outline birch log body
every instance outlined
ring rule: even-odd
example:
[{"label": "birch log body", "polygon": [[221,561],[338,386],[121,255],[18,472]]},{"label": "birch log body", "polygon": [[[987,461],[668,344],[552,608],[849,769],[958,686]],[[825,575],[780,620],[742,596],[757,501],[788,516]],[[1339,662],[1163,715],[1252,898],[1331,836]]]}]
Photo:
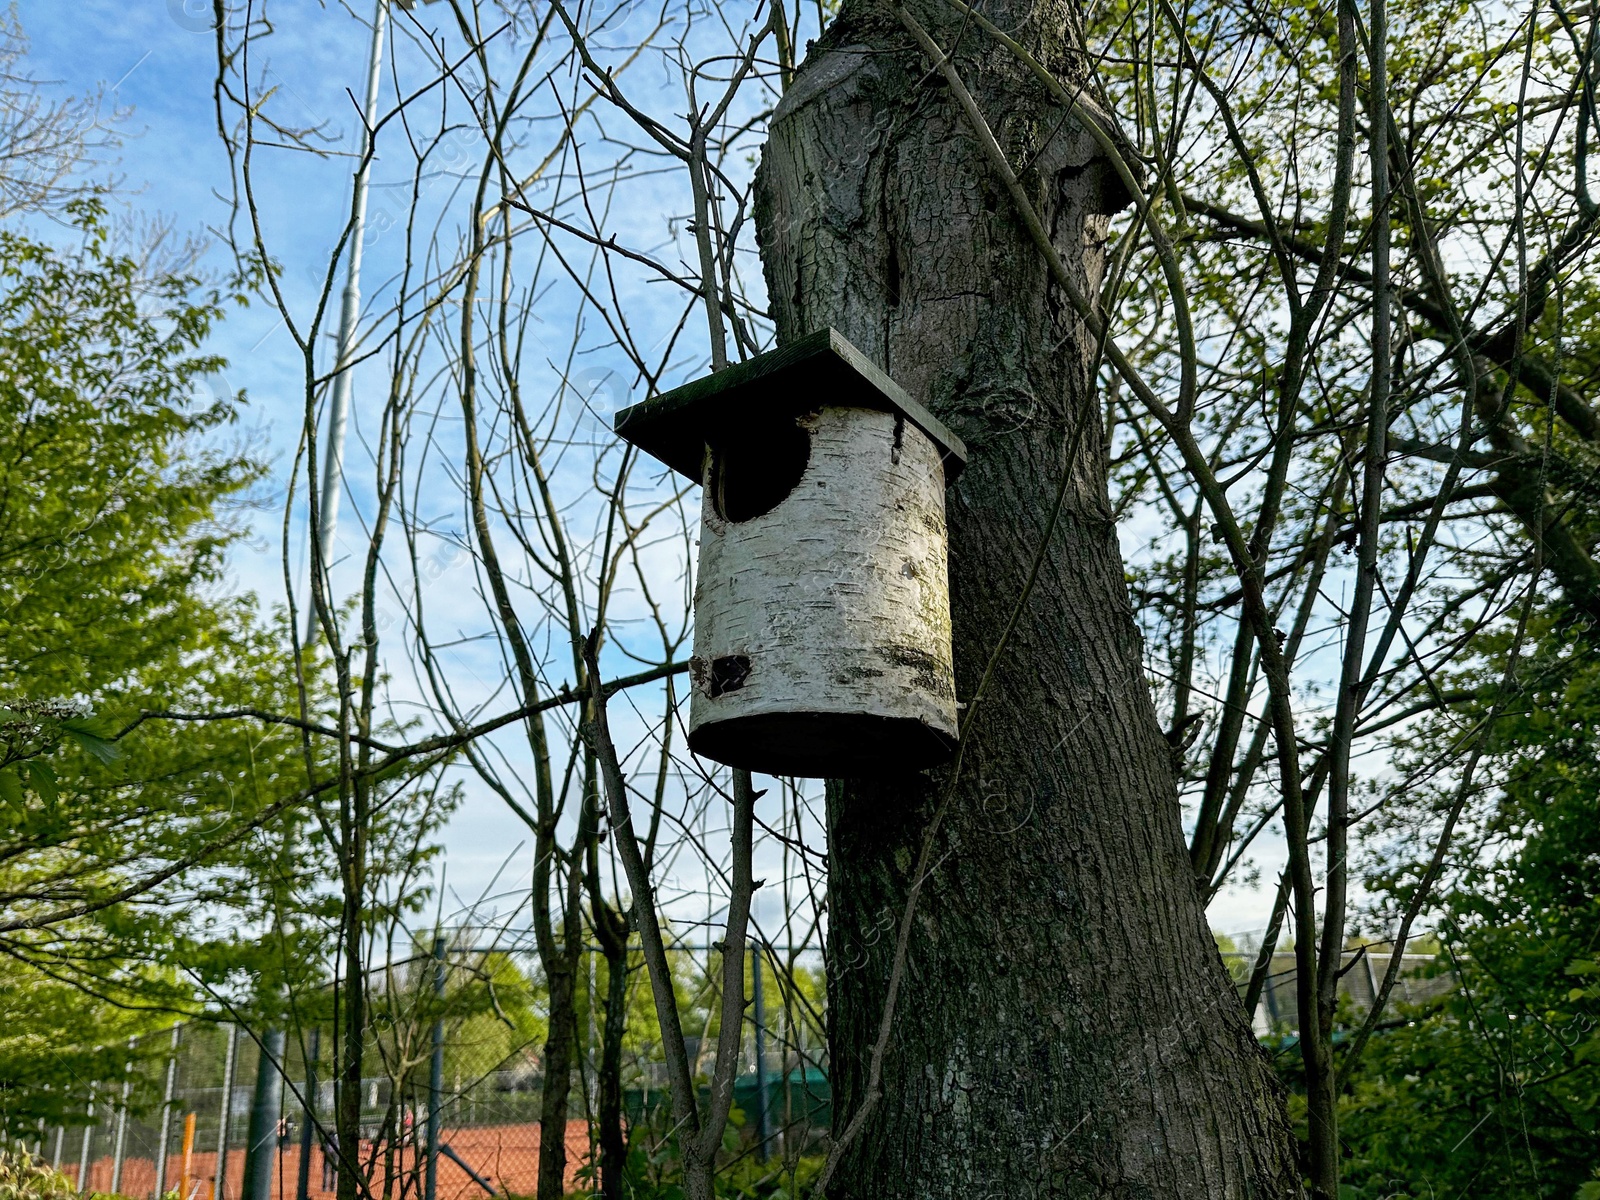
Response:
[{"label": "birch log body", "polygon": [[949,756],[956,734],[944,497],[945,475],[938,449],[926,435],[898,414],[858,408],[824,407],[797,420],[809,436],[809,458],[795,488],[770,511],[738,522],[724,519],[709,466],[702,503],[689,742],[696,752],[725,763],[776,774],[834,778],[929,767]]}]

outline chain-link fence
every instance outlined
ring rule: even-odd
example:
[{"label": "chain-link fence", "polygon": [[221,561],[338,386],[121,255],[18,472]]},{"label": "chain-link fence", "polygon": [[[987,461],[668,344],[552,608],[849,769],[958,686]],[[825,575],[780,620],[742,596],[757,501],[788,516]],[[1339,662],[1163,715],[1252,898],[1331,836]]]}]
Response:
[{"label": "chain-link fence", "polygon": [[241,1053],[239,1026],[191,1024],[127,1044],[128,1066],[122,1084],[89,1088],[83,1110],[87,1123],[66,1125],[41,1133],[34,1149],[78,1184],[80,1191],[145,1196],[178,1189],[191,1196],[204,1184],[206,1196],[220,1174],[224,1182],[220,1194],[237,1196],[258,1055]]},{"label": "chain-link fence", "polygon": [[[336,1037],[334,1025],[298,1022],[275,1038],[252,1025],[192,1022],[127,1044],[124,1077],[83,1089],[81,1122],[34,1130],[31,1148],[86,1191],[150,1199],[171,1192],[192,1200],[334,1200],[339,1161],[349,1152],[368,1195],[383,1200],[429,1200],[429,1114],[439,1123],[432,1200],[530,1196],[537,1190],[547,1002],[533,955],[520,943],[475,946],[470,931],[459,931],[445,954],[421,953],[385,966],[368,983],[371,1053],[362,1068],[358,1145],[341,1149],[334,1134]],[[753,955],[748,981],[753,1001],[735,1085],[734,1155],[791,1156],[816,1150],[832,1118],[819,1006],[808,1007],[793,954],[782,972],[770,947],[758,988]],[[568,1191],[594,1187],[606,962],[589,947],[579,962],[577,1042],[565,1136]],[[668,1143],[672,1123],[666,1075],[640,965],[631,962],[621,1084],[625,1137],[648,1158]],[[702,1081],[714,1071],[717,963],[711,946],[677,948],[690,1062]],[[1293,953],[1274,954],[1254,1022],[1263,1036],[1294,1032],[1298,1024]],[[1355,1014],[1370,1008],[1389,956],[1382,946],[1345,955],[1339,991]],[[1454,987],[1454,977],[1433,955],[1406,955],[1392,1004],[1422,1003]],[[1255,963],[1255,954],[1228,952],[1223,959],[1241,987]],[[820,1005],[820,961],[808,983]]]},{"label": "chain-link fence", "polygon": [[[1272,956],[1253,1021],[1257,1034],[1266,1035],[1298,1031],[1297,960],[1293,951],[1279,951]],[[1420,1004],[1439,997],[1455,987],[1455,976],[1437,956],[1430,954],[1405,954],[1386,1012],[1397,1012],[1401,1006]],[[1356,951],[1345,951],[1342,957],[1338,993],[1354,1013],[1365,1014],[1375,1001],[1388,965],[1391,949],[1382,945]],[[1245,952],[1224,952],[1222,958],[1236,982],[1245,983],[1256,965],[1257,954]]]},{"label": "chain-link fence", "polygon": [[[127,1044],[124,1079],[86,1089],[81,1110],[88,1122],[37,1129],[30,1148],[73,1180],[81,1191],[154,1198],[174,1191],[184,1200],[334,1200],[342,1151],[334,1132],[336,1027],[299,1024],[274,1036],[244,1025],[192,1022]],[[454,947],[442,964],[425,954],[384,968],[369,985],[372,1051],[360,1085],[360,1144],[349,1149],[369,1195],[387,1200],[428,1200],[429,1114],[438,1114],[438,1154],[433,1158],[434,1200],[534,1194],[539,1164],[545,1000],[531,962],[517,951]],[[796,1019],[770,969],[764,973],[769,1004],[746,1032],[735,1092],[737,1137],[749,1153],[768,1155],[814,1149],[832,1115],[819,1029]],[[579,1000],[579,1046],[565,1135],[567,1189],[586,1190],[595,1173],[599,1046],[604,960],[594,952],[585,956]],[[633,979],[622,1082],[623,1121],[629,1143],[651,1150],[663,1143],[672,1124],[648,996]],[[704,1080],[714,1068],[714,1037],[705,1037],[704,1050],[691,1038],[691,1056]]]}]

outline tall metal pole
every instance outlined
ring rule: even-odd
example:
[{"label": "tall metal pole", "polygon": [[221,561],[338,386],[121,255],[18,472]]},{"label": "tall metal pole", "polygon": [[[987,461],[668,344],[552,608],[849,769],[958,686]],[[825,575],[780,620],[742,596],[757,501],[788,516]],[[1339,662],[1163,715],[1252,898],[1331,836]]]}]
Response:
[{"label": "tall metal pole", "polygon": [[181,1025],[175,1025],[172,1030],[170,1050],[166,1070],[156,1161],[155,1195],[158,1199],[166,1194],[167,1160],[175,1086],[177,1058],[180,1042]]},{"label": "tall metal pole", "polygon": [[[319,561],[313,561],[311,570],[326,572],[331,565],[343,480],[343,461],[352,383],[351,361],[354,355],[360,306],[360,282],[369,181],[373,128],[376,122],[383,60],[384,38],[390,0],[376,0],[363,116],[364,124],[362,154],[354,179],[352,197],[353,224],[348,247],[347,281],[342,296],[333,385],[329,404],[318,523]],[[307,643],[316,637],[316,611],[308,601]]]},{"label": "tall metal pole", "polygon": [[218,1149],[213,1182],[212,1200],[224,1200],[227,1184],[227,1165],[234,1072],[237,1051],[238,1025],[229,1025],[225,1051],[221,1105],[219,1120]]},{"label": "tall metal pole", "polygon": [[[110,1192],[115,1195],[120,1193],[126,1138],[127,1112],[131,1086],[132,1061],[127,1061],[124,1068],[124,1080],[121,1090],[114,1143],[112,1174]],[[134,1038],[129,1038],[128,1048],[131,1054],[135,1044]]]},{"label": "tall metal pole", "polygon": [[[427,1120],[427,1151],[424,1200],[436,1200],[437,1168],[440,1143],[441,1103],[443,1071],[444,1024],[441,1010],[433,1023]],[[434,993],[437,998],[443,998],[446,978],[445,953],[446,942],[444,936],[436,936],[433,947],[433,956],[435,961],[434,980]]]},{"label": "tall metal pole", "polygon": [[296,1200],[308,1200],[310,1160],[314,1142],[318,1081],[316,1071],[317,1060],[320,1056],[320,1028],[313,1027],[310,1034],[305,1073],[303,1108],[303,1120],[296,1190]]},{"label": "tall metal pole", "polygon": [[769,1101],[765,1060],[765,1022],[763,980],[763,954],[759,943],[753,939],[750,950],[753,969],[752,998],[753,1004],[755,1072],[757,1095],[757,1151],[760,1162],[769,1158]]},{"label": "tall metal pole", "polygon": [[241,1200],[271,1200],[274,1160],[282,1098],[282,1062],[286,1040],[283,1030],[269,1030],[261,1036],[260,1062],[254,1089],[249,1125]]},{"label": "tall metal pole", "polygon": [[85,1127],[82,1145],[78,1183],[78,1189],[81,1194],[88,1195],[88,1175],[90,1159],[90,1148],[95,1119],[95,1092],[91,1086],[88,1110],[89,1123]]}]

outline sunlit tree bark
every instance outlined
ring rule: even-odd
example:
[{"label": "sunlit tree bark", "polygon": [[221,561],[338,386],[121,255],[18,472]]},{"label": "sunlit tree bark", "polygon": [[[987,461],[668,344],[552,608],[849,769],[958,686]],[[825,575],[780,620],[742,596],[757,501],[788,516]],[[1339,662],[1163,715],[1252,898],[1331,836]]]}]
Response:
[{"label": "sunlit tree bark", "polygon": [[[762,250],[780,343],[831,324],[860,346],[967,441],[971,463],[947,496],[958,697],[975,713],[957,773],[829,785],[830,1030],[837,1133],[844,1141],[828,1190],[832,1197],[1256,1197],[1298,1195],[1301,1187],[1282,1097],[1213,947],[1183,842],[1171,752],[1151,706],[1112,519],[1095,388],[1095,340],[1062,295],[946,76],[932,67],[914,29],[947,51],[1082,293],[1093,297],[1101,281],[1107,220],[1128,198],[1083,125],[1046,94],[1015,56],[941,0],[907,5],[855,0],[812,50],[775,114],[758,187]],[[1012,0],[984,10],[1065,82],[1086,80],[1076,7],[1056,0]],[[894,1009],[885,1020],[900,920],[915,897]],[[1068,470],[1058,519],[1051,509]]]}]

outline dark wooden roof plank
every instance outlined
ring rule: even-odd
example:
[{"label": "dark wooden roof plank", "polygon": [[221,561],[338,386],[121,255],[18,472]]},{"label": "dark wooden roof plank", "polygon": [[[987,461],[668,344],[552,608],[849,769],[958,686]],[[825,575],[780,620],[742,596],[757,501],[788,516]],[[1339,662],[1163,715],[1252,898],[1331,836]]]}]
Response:
[{"label": "dark wooden roof plank", "polygon": [[778,349],[737,364],[618,412],[613,423],[617,434],[696,483],[701,482],[706,444],[718,429],[752,417],[757,409],[764,416],[797,414],[833,404],[900,412],[936,444],[944,462],[947,481],[952,481],[966,461],[966,448],[959,438],[838,332],[825,328]]}]

